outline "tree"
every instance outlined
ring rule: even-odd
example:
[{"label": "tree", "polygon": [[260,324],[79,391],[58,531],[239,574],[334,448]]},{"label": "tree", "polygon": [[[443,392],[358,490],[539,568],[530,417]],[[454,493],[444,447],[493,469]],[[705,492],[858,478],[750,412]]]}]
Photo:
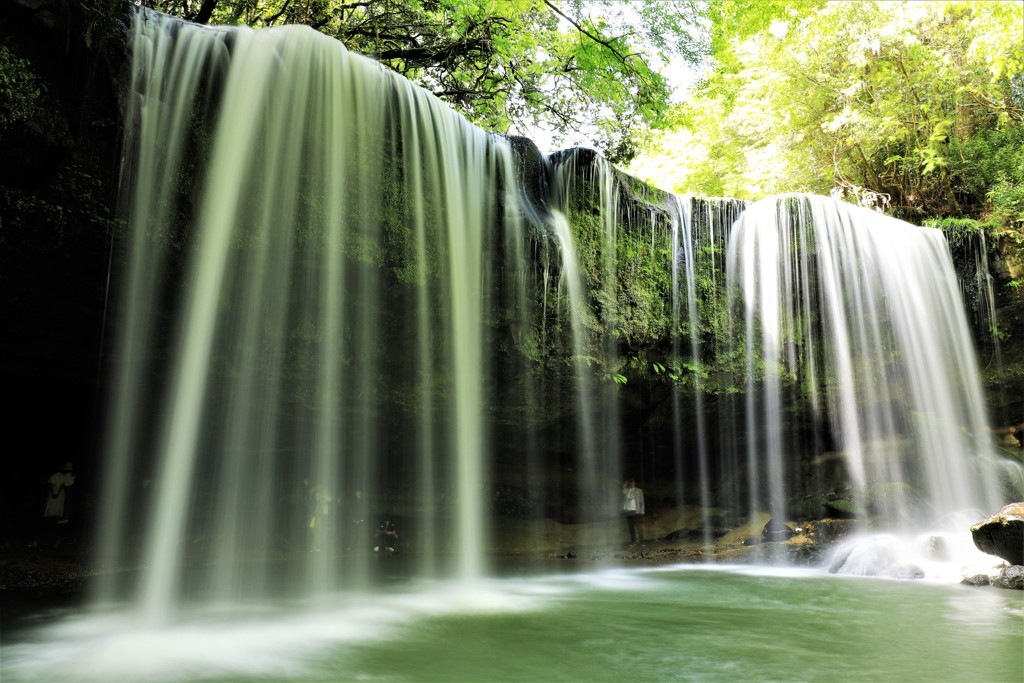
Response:
[{"label": "tree", "polygon": [[611,159],[626,161],[634,155],[637,130],[662,126],[669,101],[669,86],[658,70],[674,56],[695,64],[706,53],[707,39],[700,0],[647,0],[631,3],[572,0],[253,0],[155,0],[154,8],[195,22],[258,27],[303,23],[341,41],[350,49],[372,57],[436,94],[481,127],[499,132],[527,133],[536,128],[552,130],[557,141],[578,143],[588,139]]},{"label": "tree", "polygon": [[672,128],[633,169],[642,176],[681,191],[709,191],[751,198],[784,191],[839,192],[865,203],[888,205],[896,214],[916,221],[928,216],[1001,216],[1019,225],[1024,211],[1024,172],[1019,161],[1024,153],[1024,55],[1019,27],[1024,24],[1024,6],[1017,2],[780,2],[750,6],[728,0],[713,6],[712,46],[716,68],[690,101],[675,110]]}]

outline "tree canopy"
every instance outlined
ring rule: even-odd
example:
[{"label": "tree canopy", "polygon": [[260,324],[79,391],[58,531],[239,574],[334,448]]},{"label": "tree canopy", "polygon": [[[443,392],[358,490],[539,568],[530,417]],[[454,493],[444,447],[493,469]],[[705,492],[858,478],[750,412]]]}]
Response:
[{"label": "tree canopy", "polygon": [[1019,2],[854,2],[786,1],[760,3],[720,0],[711,5],[713,69],[687,102],[672,109],[670,130],[655,137],[631,169],[646,180],[675,191],[749,198],[790,191],[842,194],[855,201],[887,208],[905,218],[961,216],[983,219],[1024,239],[1024,52],[1021,29],[1024,24],[1024,6]]},{"label": "tree canopy", "polygon": [[696,64],[708,50],[703,3],[698,0],[645,0],[627,3],[604,0],[154,0],[153,8],[199,23],[265,27],[286,24],[305,24],[341,41],[350,49],[370,56],[434,93],[480,126],[493,131],[527,134],[537,130],[551,131],[556,142],[590,143],[615,161],[628,161],[634,154],[637,131],[663,126],[671,88],[659,69],[674,59]]}]

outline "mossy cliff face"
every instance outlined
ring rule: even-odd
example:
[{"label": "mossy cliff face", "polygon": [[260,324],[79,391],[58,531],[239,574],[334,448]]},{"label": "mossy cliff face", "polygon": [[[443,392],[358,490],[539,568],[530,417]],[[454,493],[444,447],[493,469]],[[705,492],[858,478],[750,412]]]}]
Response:
[{"label": "mossy cliff face", "polygon": [[993,220],[987,223],[967,218],[928,219],[924,224],[943,231],[949,243],[955,269],[959,278],[966,312],[974,336],[991,419],[996,427],[1024,421],[1024,241],[1019,230],[1009,229]]},{"label": "mossy cliff face", "polygon": [[[527,320],[520,343],[510,348],[525,369],[519,375],[534,384],[537,397],[521,413],[529,431],[539,434],[541,461],[555,466],[549,497],[576,506],[573,488],[561,473],[578,471],[587,439],[578,432],[587,421],[580,411],[591,409],[590,427],[603,455],[619,462],[623,475],[642,477],[655,505],[679,505],[680,480],[691,482],[682,494],[689,502],[699,502],[697,440],[707,438],[709,450],[719,448],[718,414],[725,420],[742,419],[743,405],[737,394],[745,383],[746,363],[742,334],[730,326],[725,262],[728,232],[744,206],[740,201],[672,197],[616,170],[589,149],[566,150],[544,160],[527,141],[514,140],[527,179],[542,179],[529,197],[534,259]],[[559,242],[551,226],[557,214],[567,218],[577,258],[583,299],[579,320],[581,338],[574,341],[569,312],[572,305],[562,271]],[[498,460],[525,459],[523,452],[501,453],[505,438],[497,438]],[[699,413],[717,428],[698,435],[694,418]],[[705,483],[720,488],[718,463],[712,463]],[[734,447],[744,441],[732,433],[724,435]],[[576,398],[581,391],[589,395],[585,406]]]},{"label": "mossy cliff face", "polygon": [[[578,352],[566,340],[566,331],[530,348],[527,355],[544,366],[548,385],[560,385],[564,396],[572,394],[574,356],[581,360],[595,379],[595,397],[614,392],[618,409],[620,449],[624,472],[642,472],[657,507],[704,501],[717,505],[750,500],[751,482],[742,464],[750,453],[764,453],[763,420],[746,418],[748,387],[757,393],[764,367],[747,368],[742,330],[731,326],[724,257],[729,227],[743,207],[706,200],[692,200],[694,271],[689,274],[694,292],[683,292],[683,262],[673,271],[673,252],[685,260],[681,243],[673,245],[673,198],[618,172],[602,168],[603,162],[587,150],[558,152],[549,160],[551,177],[570,167],[572,191],[556,208],[566,213],[578,253],[587,304],[584,347]],[[836,452],[832,425],[810,408],[811,398],[798,374],[782,377],[785,439],[785,486],[791,497],[786,506],[798,520],[845,514],[862,519],[887,515],[895,499],[914,501],[917,494],[901,482],[883,482],[869,492],[851,491],[842,453]],[[1003,335],[1011,329],[998,302],[1016,298],[1016,287],[998,276],[999,252],[988,251],[957,257],[964,237],[949,236],[982,361],[994,352],[988,308],[993,308]],[[1004,395],[1024,396],[1024,387],[1014,384],[1012,373],[1020,347],[997,340],[1004,363],[1001,374],[987,373],[989,397],[995,419],[1011,405]],[[561,424],[566,449],[578,448],[565,422],[576,418],[573,404],[549,400],[538,404],[538,419]],[[722,237],[716,242],[698,230],[703,212],[713,212]],[[871,446],[883,453],[909,453],[914,444],[894,436],[890,442]],[[993,258],[994,298],[988,304],[982,255]],[[704,481],[698,480],[699,439],[710,456]],[[868,507],[848,509],[855,494]],[[551,450],[559,450],[557,440],[544,441]],[[564,311],[569,302],[560,299],[555,309]],[[734,452],[734,468],[723,463]],[[687,310],[687,296],[693,296],[692,311]],[[747,374],[753,369],[753,384],[747,385]],[[693,424],[703,418],[703,432]]]},{"label": "mossy cliff face", "polygon": [[[550,285],[561,277],[559,246],[548,224],[552,209],[564,213],[570,225],[585,296],[584,326],[587,332],[584,355],[611,380],[627,386],[631,379],[661,379],[692,387],[724,382],[714,388],[725,390],[731,386],[691,356],[690,335],[695,331],[701,351],[714,357],[727,353],[728,323],[725,272],[726,240],[732,223],[744,209],[741,201],[675,198],[611,167],[592,150],[574,149],[556,153],[548,161],[535,154],[521,154],[525,178],[546,177],[542,185],[549,195],[538,200],[536,193],[527,199],[534,203],[530,214],[540,279],[547,277]],[[547,310],[545,323],[564,333],[564,293],[556,291],[556,305],[546,305],[534,292],[534,307]],[[532,348],[537,359],[564,355],[557,346],[567,347],[567,341],[556,333]],[[681,210],[691,211],[694,236],[686,238],[680,234]],[[692,239],[695,270],[687,275],[683,239]],[[557,183],[569,188],[567,201],[554,198]],[[695,300],[695,312],[688,310],[688,296]],[[687,293],[687,279],[692,279],[693,293]],[[514,141],[518,149],[528,146],[525,141]]]}]

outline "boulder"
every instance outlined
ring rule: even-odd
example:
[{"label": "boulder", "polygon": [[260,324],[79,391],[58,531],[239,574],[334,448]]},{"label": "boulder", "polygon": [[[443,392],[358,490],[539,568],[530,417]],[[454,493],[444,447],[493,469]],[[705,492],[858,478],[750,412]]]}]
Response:
[{"label": "boulder", "polygon": [[1014,565],[1003,569],[1000,574],[993,583],[996,587],[1010,589],[1024,590],[1024,566]]},{"label": "boulder", "polygon": [[992,582],[991,578],[986,574],[978,574],[973,576],[965,577],[961,582],[961,584],[971,586],[990,586]]},{"label": "boulder", "polygon": [[851,519],[862,518],[866,516],[865,511],[849,500],[845,499],[836,499],[823,502],[822,504],[831,519]]},{"label": "boulder", "polygon": [[887,577],[904,580],[921,579],[926,576],[922,568],[905,560],[902,556],[904,547],[901,541],[892,536],[871,536],[848,541],[837,548],[828,570],[832,574]]},{"label": "boulder", "polygon": [[931,536],[928,540],[928,555],[929,559],[942,562],[950,561],[950,552],[947,539],[942,536]]},{"label": "boulder", "polygon": [[764,542],[784,542],[796,535],[796,532],[783,522],[774,519],[770,519],[763,527],[761,537]]},{"label": "boulder", "polygon": [[813,540],[817,546],[824,548],[832,545],[853,533],[858,528],[854,520],[836,519],[824,519],[807,522],[801,526],[806,534]]},{"label": "boulder", "polygon": [[971,531],[975,545],[983,552],[1000,557],[1012,565],[1024,565],[1024,502],[1017,502],[1005,506],[991,517],[972,526]]}]

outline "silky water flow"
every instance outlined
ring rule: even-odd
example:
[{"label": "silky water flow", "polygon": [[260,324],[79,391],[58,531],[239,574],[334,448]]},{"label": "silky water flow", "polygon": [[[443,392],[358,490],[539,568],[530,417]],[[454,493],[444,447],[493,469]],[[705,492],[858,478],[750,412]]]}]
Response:
[{"label": "silky water flow", "polygon": [[[607,543],[618,537],[604,522],[618,514],[618,491],[622,482],[622,468],[620,422],[615,382],[596,370],[601,363],[606,369],[617,366],[617,344],[612,332],[616,321],[604,311],[599,315],[592,302],[593,277],[585,278],[581,272],[580,246],[574,238],[570,226],[582,195],[583,202],[597,207],[598,236],[594,246],[599,255],[590,267],[598,272],[600,293],[596,297],[608,302],[616,297],[616,247],[620,204],[619,187],[612,167],[604,158],[575,149],[557,154],[552,169],[551,223],[560,253],[560,286],[567,301],[577,402],[576,440],[579,457],[578,505],[581,522],[600,522],[587,541],[594,543]],[[581,163],[580,154],[585,154],[589,163]]]},{"label": "silky water flow", "polygon": [[[954,573],[962,571],[961,561],[984,561],[967,532],[970,524],[1000,506],[1004,492],[986,423],[974,350],[943,233],[914,226],[871,211],[821,197],[797,195],[763,200],[748,208],[735,226],[730,245],[728,269],[732,293],[742,295],[734,306],[735,327],[742,330],[747,360],[746,429],[762,432],[762,440],[748,442],[747,462],[751,511],[761,509],[777,520],[789,519],[800,463],[790,456],[786,430],[795,404],[826,427],[846,480],[844,487],[855,509],[875,513],[885,533],[845,544],[832,565],[835,571],[870,574],[915,572],[930,559],[956,560],[943,565]],[[929,554],[937,541],[947,547]],[[1019,473],[1005,479],[1019,485]]]},{"label": "silky water flow", "polygon": [[[522,243],[514,193],[511,151],[505,141],[484,133],[414,86],[307,28],[210,30],[139,12],[133,34],[127,207],[132,242],[111,434],[108,504],[101,521],[99,600],[131,599],[157,621],[188,600],[249,600],[276,593],[307,595],[365,584],[371,578],[365,553],[339,565],[338,550],[371,548],[378,520],[373,514],[397,509],[394,490],[413,490],[421,575],[484,576],[485,382],[488,362],[481,334],[501,232]],[[170,231],[187,198],[179,183],[185,168],[196,168],[196,220],[180,235]],[[414,408],[397,415],[392,390],[414,397]],[[281,547],[313,552],[277,562]],[[129,579],[113,571],[127,562],[140,567]],[[449,566],[433,566],[442,553]]]},{"label": "silky water flow", "polygon": [[[308,28],[209,29],[139,10],[133,16],[121,202],[127,224],[107,446],[108,468],[90,609],[53,614],[3,647],[3,677],[11,681],[384,680],[693,679],[1021,680],[1019,600],[955,586],[830,577],[824,570],[748,567],[585,568],[501,578],[487,558],[495,531],[489,492],[495,423],[521,451],[526,483],[542,477],[545,445],[525,417],[517,434],[496,395],[515,391],[518,405],[542,403],[552,390],[525,354],[516,362],[497,359],[499,345],[530,345],[557,333],[573,364],[577,498],[595,543],[614,544],[624,530],[612,531],[624,458],[619,383],[601,368],[622,369],[615,307],[608,304],[625,267],[619,244],[625,232],[650,231],[643,268],[664,269],[670,315],[671,441],[659,450],[674,473],[674,503],[698,506],[700,544],[712,542],[714,508],[732,506],[753,520],[798,518],[801,472],[792,415],[806,415],[827,440],[853,504],[878,514],[890,535],[839,550],[832,569],[849,574],[899,575],[906,534],[932,534],[943,516],[992,510],[1000,499],[971,343],[942,234],[819,197],[792,196],[755,203],[668,196],[665,211],[632,207],[615,170],[600,157],[582,173],[572,152],[550,161],[551,203],[538,239],[509,142],[478,130],[424,91]],[[572,224],[577,184],[596,193],[598,253],[585,274]],[[382,515],[399,527],[395,558],[377,533]],[[733,376],[706,373],[725,353],[739,360]]]}]

